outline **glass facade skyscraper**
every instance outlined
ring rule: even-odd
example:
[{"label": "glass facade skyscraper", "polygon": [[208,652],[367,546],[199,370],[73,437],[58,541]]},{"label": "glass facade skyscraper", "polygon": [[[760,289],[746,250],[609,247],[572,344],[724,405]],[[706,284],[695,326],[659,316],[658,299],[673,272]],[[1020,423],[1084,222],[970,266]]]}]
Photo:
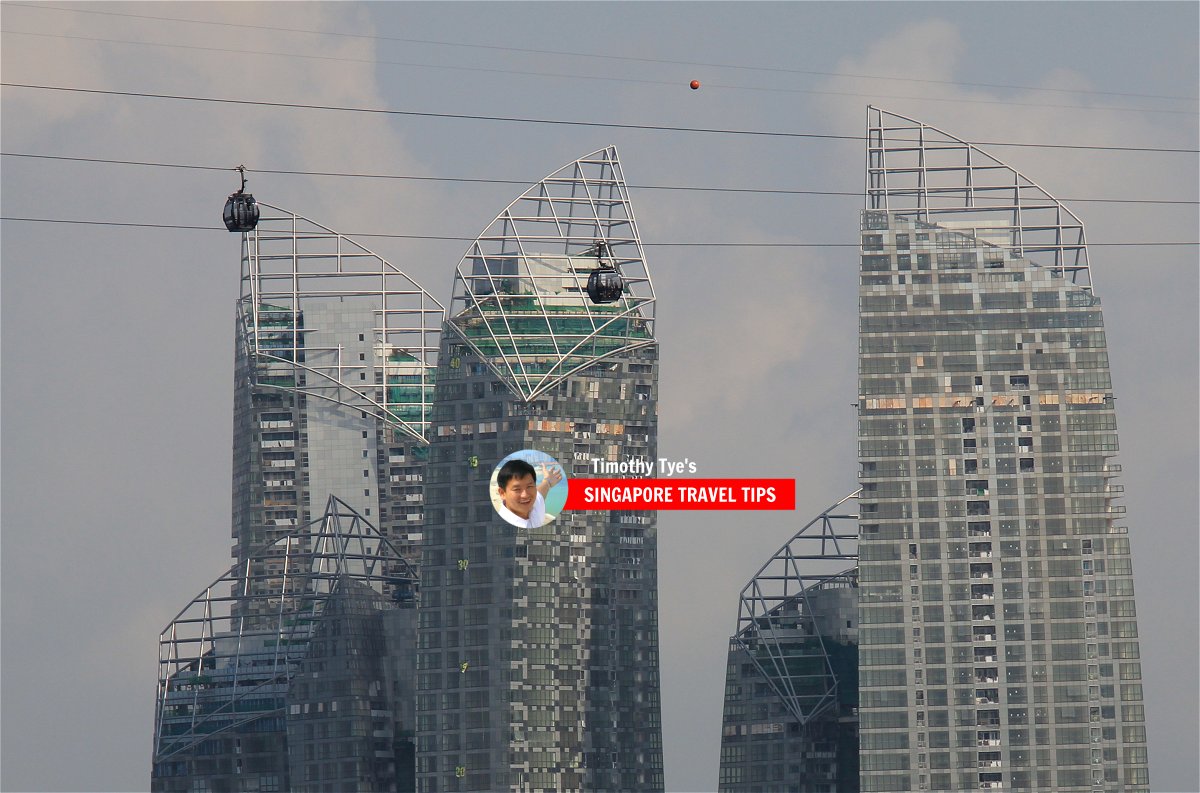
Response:
[{"label": "glass facade skyscraper", "polygon": [[416,557],[423,515],[423,472],[441,306],[394,266],[346,237],[289,212],[265,205],[257,228],[243,235],[242,294],[237,307],[233,455],[233,566],[185,607],[161,634],[152,788],[164,791],[262,791],[412,788],[415,769],[412,708],[417,591]]},{"label": "glass facade skyscraper", "polygon": [[439,333],[444,310],[440,303],[390,263],[350,239],[295,214],[262,204],[263,215],[256,229],[243,235],[242,287],[237,309],[235,374],[233,534],[239,558],[318,515],[329,495],[335,495],[377,526],[412,562],[417,560],[422,518],[422,476]]},{"label": "glass facade skyscraper", "polygon": [[[832,533],[809,523],[743,589],[738,632],[731,640],[723,726],[720,790],[964,791],[968,790],[1149,791],[1148,762],[1130,549],[1118,476],[1116,422],[1100,300],[1093,287],[1083,224],[1064,205],[1017,171],[968,143],[914,120],[869,107],[867,131],[867,204],[861,223],[858,437],[860,472],[856,544],[824,545],[820,554],[800,554],[800,539]],[[841,764],[836,736],[858,728],[858,780],[833,780]],[[857,643],[857,676],[848,673],[828,650],[840,641]],[[857,591],[856,618],[834,622],[835,604],[836,591]],[[828,562],[855,556],[857,568],[827,578]],[[858,706],[838,721],[830,701]],[[824,768],[813,757],[837,762]]]},{"label": "glass facade skyscraper", "polygon": [[[167,793],[217,793],[412,789],[414,767],[412,684],[415,639],[417,576],[393,546],[345,503],[331,497],[321,517],[232,567],[200,592],[161,634],[151,790]],[[245,571],[265,568],[273,588]]]},{"label": "glass facade skyscraper", "polygon": [[851,793],[859,788],[859,754],[857,725],[858,625],[857,522],[855,493],[848,495],[806,524],[764,565],[740,593],[738,631],[730,638],[724,703],[718,791],[725,793]]},{"label": "glass facade skyscraper", "polygon": [[[449,318],[443,330],[430,435],[416,702],[419,790],[428,793],[463,790],[661,790],[663,786],[658,674],[656,523],[654,513],[567,511],[539,528],[518,528],[501,519],[493,507],[489,477],[500,459],[527,448],[550,454],[570,475],[592,473],[592,460],[655,459],[657,428],[657,349],[653,331],[654,294],[617,154],[609,147],[566,165],[519,196],[475,241],[457,269]],[[620,269],[625,288],[613,303],[594,304],[585,292],[591,272]]]},{"label": "glass facade skyscraper", "polygon": [[973,146],[917,121],[870,108],[867,134],[867,207],[862,218],[859,357],[860,591],[859,621],[861,778],[863,791],[994,789],[1076,791],[1145,791],[1149,789],[1137,626],[1127,529],[1123,523],[1113,396],[1099,296],[1093,288],[1083,225],[1065,206],[1017,171]]}]

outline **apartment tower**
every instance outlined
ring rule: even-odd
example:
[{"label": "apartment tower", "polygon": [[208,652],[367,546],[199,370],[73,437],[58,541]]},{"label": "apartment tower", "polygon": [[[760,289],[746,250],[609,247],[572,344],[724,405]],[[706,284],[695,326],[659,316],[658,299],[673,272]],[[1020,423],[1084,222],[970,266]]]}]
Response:
[{"label": "apartment tower", "polygon": [[[500,214],[470,247],[456,270],[450,314],[441,336],[427,478],[416,709],[419,790],[428,793],[465,790],[511,791],[658,790],[663,788],[658,671],[655,513],[566,511],[540,528],[518,528],[502,520],[492,506],[489,476],[503,457],[526,448],[545,452],[561,463],[568,478],[592,473],[592,462],[656,457],[657,413],[657,348],[653,332],[654,294],[616,149],[606,148],[568,164],[526,191]],[[594,303],[585,291],[592,271],[618,269],[625,285],[615,302]]]},{"label": "apartment tower", "polygon": [[867,128],[867,205],[861,223],[859,378],[860,541],[859,546],[859,715],[862,791],[961,790],[1149,791],[1147,752],[1130,547],[1122,508],[1113,395],[1100,299],[1092,281],[1083,224],[1069,209],[1025,176],[974,146],[912,119],[870,107]]},{"label": "apartment tower", "polygon": [[412,789],[415,769],[412,711],[417,585],[415,566],[422,522],[424,464],[433,375],[443,308],[389,262],[336,232],[276,207],[263,205],[258,227],[242,235],[242,293],[237,305],[233,451],[233,566],[191,601],[161,634],[152,787],[159,791]]},{"label": "apartment tower", "polygon": [[859,753],[856,710],[858,702],[858,589],[856,492],[829,507],[805,525],[766,562],[741,592],[737,632],[730,638],[724,704],[718,789],[722,793],[851,793],[859,789]]}]

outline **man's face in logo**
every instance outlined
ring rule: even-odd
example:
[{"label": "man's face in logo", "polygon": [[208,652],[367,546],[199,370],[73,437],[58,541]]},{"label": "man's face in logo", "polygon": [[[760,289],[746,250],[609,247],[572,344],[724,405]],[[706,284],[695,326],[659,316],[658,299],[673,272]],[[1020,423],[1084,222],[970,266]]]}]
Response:
[{"label": "man's face in logo", "polygon": [[528,518],[535,503],[537,494],[535,476],[527,474],[523,477],[515,476],[510,479],[505,487],[497,489],[506,508],[513,513],[524,519]]}]

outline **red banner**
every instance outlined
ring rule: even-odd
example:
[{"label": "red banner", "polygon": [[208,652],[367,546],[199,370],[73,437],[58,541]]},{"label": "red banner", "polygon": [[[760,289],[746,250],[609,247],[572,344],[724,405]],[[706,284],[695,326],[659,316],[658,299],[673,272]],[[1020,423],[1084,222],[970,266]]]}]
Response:
[{"label": "red banner", "polygon": [[571,478],[564,510],[795,510],[795,479],[764,479],[750,478],[728,479],[591,479]]}]

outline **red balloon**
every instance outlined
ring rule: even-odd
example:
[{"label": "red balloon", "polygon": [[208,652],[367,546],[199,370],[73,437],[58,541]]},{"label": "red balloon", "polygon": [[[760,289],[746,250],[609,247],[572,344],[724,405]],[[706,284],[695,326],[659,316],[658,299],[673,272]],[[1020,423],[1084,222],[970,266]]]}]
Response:
[{"label": "red balloon", "polygon": [[690,89],[695,90],[699,88],[701,84],[699,80],[692,80],[690,83]]}]

